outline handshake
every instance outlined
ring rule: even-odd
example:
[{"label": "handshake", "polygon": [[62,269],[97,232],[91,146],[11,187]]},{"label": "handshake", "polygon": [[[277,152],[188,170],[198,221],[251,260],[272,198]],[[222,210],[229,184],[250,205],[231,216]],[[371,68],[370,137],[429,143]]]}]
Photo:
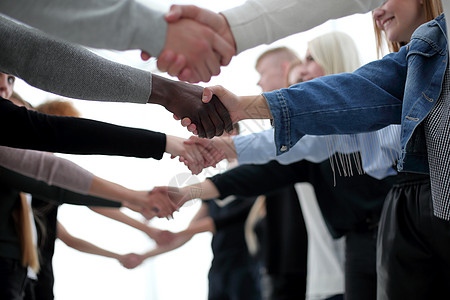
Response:
[{"label": "handshake", "polygon": [[[191,5],[173,5],[165,17],[168,24],[165,44],[163,50],[159,56],[157,65],[160,70],[168,73],[173,76],[177,76],[180,80],[195,83],[201,81],[208,82],[211,77],[220,73],[220,67],[228,65],[231,59],[236,53],[236,46],[235,41],[226,19],[223,15]],[[141,57],[145,60],[151,56],[147,53],[142,51]]]}]

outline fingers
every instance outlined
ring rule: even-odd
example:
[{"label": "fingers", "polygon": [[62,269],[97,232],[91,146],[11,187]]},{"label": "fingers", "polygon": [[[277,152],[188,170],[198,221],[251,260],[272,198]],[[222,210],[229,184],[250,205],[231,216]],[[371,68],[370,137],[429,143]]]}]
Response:
[{"label": "fingers", "polygon": [[170,8],[169,12],[165,14],[165,20],[168,22],[174,22],[180,19],[181,18],[188,18],[195,19],[200,9],[197,7],[193,5],[172,5]]},{"label": "fingers", "polygon": [[235,54],[235,50],[233,46],[223,38],[217,34],[213,37],[212,44],[212,48],[219,56],[219,64],[221,64],[225,66],[228,65],[232,58]]},{"label": "fingers", "polygon": [[205,103],[209,103],[212,98],[214,94],[213,89],[212,87],[205,87],[203,90],[202,98],[202,102]]},{"label": "fingers", "polygon": [[145,61],[149,60],[151,57],[152,56],[148,53],[144,51],[141,51],[141,59]]},{"label": "fingers", "polygon": [[[219,115],[217,111],[214,103],[209,103],[208,112],[208,116],[213,125],[215,129],[215,130],[211,138],[215,136],[219,136],[223,134],[225,121],[222,119],[226,118],[226,114],[225,116]],[[228,114],[227,113],[229,121],[231,124],[231,119],[230,119]]]},{"label": "fingers", "polygon": [[175,52],[169,49],[164,49],[158,58],[157,62],[157,66],[159,70],[167,72],[172,76],[177,76],[186,65],[186,59],[184,55],[173,53]]},{"label": "fingers", "polygon": [[199,113],[201,125],[203,126],[205,133],[204,137],[200,135],[200,131],[199,133],[199,137],[207,138],[210,139],[214,137],[216,132],[215,127],[210,117],[209,111],[207,112],[203,111]]},{"label": "fingers", "polygon": [[211,104],[213,104],[215,110],[222,121],[222,129],[224,129],[229,133],[233,131],[233,125],[230,114],[226,108],[216,95],[213,95],[212,98]]}]

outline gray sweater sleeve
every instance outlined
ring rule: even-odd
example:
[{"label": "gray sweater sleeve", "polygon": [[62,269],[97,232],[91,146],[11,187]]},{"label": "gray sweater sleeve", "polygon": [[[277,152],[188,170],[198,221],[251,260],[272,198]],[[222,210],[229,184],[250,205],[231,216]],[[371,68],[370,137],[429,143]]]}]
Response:
[{"label": "gray sweater sleeve", "polygon": [[91,185],[94,176],[93,174],[70,161],[45,152],[12,148],[0,146],[0,166],[4,167],[21,174],[47,183],[49,185],[53,185],[82,194],[87,194]]},{"label": "gray sweater sleeve", "polygon": [[144,50],[154,56],[159,56],[165,42],[167,26],[163,16],[164,12],[160,10],[152,9],[134,0],[15,0],[1,0],[0,5],[0,12],[51,34],[73,42],[97,48],[104,48],[120,50],[135,49]]},{"label": "gray sweater sleeve", "polygon": [[107,60],[82,47],[51,37],[38,30],[19,24],[0,15],[0,71],[6,73],[14,75],[41,89],[57,94],[77,99],[142,103],[147,103],[151,93],[152,83],[151,73]]}]

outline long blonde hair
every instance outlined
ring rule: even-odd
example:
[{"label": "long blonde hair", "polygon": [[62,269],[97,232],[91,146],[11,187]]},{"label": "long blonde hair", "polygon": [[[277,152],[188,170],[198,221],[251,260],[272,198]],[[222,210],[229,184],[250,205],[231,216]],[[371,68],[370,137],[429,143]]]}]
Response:
[{"label": "long blonde hair", "polygon": [[[383,45],[386,44],[388,48],[389,52],[398,52],[402,46],[403,46],[407,43],[403,42],[397,42],[389,41],[386,36],[385,32],[381,30],[377,27],[375,19],[373,19],[374,29],[376,41],[377,55],[379,59],[384,55],[383,50]],[[443,13],[443,9],[441,0],[423,0],[423,7],[425,12],[425,16],[426,22],[430,21],[434,19]]]},{"label": "long blonde hair", "polygon": [[323,68],[325,75],[330,75],[335,74],[352,72],[361,66],[360,56],[355,43],[349,35],[338,31],[334,31],[315,38],[308,43],[308,48],[311,55],[318,64]]},{"label": "long blonde hair", "polygon": [[14,217],[17,228],[21,246],[22,262],[23,267],[31,267],[36,274],[39,272],[40,266],[37,248],[33,241],[32,224],[30,215],[31,211],[27,200],[25,194],[21,192],[20,194],[20,201],[14,213]]},{"label": "long blonde hair", "polygon": [[266,214],[265,206],[266,198],[264,195],[259,195],[255,201],[250,211],[246,220],[244,228],[245,238],[247,245],[249,253],[254,256],[256,255],[260,247],[256,234],[254,229],[259,220],[263,218]]}]

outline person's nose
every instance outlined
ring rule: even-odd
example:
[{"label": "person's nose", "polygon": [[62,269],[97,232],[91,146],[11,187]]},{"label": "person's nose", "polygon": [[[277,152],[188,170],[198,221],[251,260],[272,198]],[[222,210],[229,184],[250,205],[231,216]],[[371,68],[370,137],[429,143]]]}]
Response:
[{"label": "person's nose", "polygon": [[381,17],[385,14],[385,10],[383,9],[383,5],[373,10],[372,14],[375,21],[379,21]]}]

